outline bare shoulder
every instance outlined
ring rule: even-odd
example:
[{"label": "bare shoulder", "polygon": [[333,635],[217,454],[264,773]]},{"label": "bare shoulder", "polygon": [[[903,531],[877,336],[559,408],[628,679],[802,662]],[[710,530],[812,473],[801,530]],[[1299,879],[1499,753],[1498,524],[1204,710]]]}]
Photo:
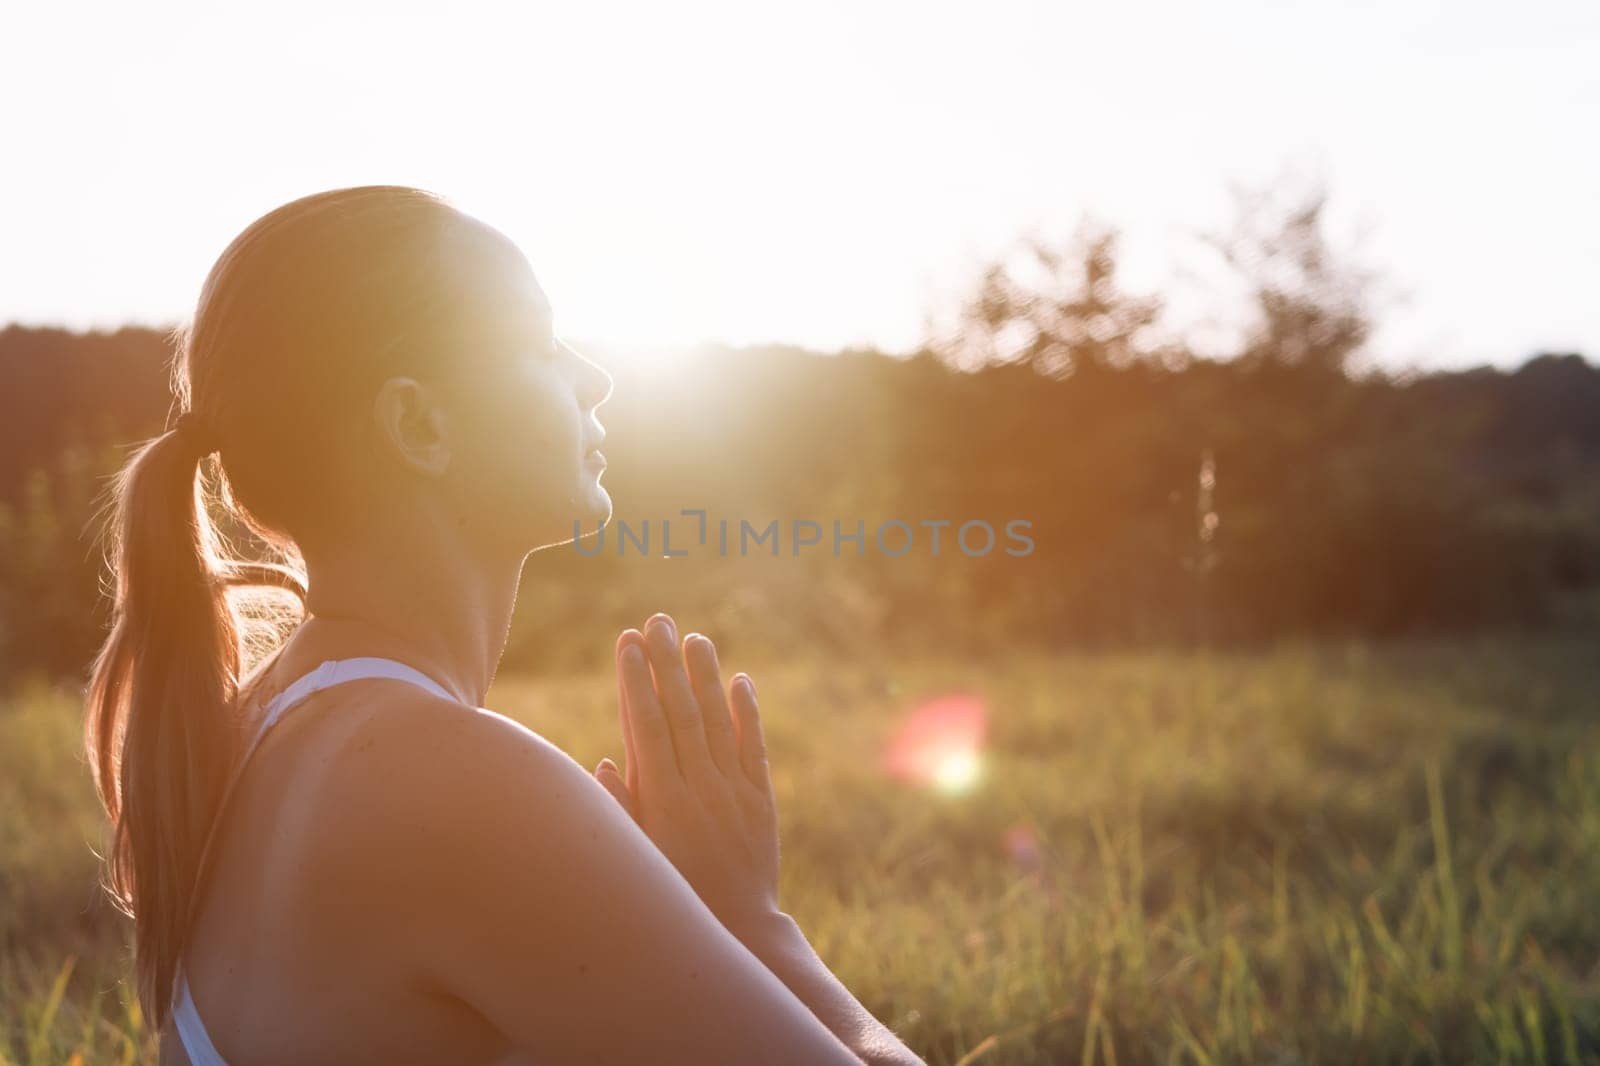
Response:
[{"label": "bare shoulder", "polygon": [[522,724],[489,709],[468,707],[398,682],[374,699],[339,745],[336,814],[342,831],[379,837],[399,830],[409,846],[418,843],[416,835],[434,829],[458,835],[472,827],[465,820],[538,796],[543,810],[553,817],[561,815],[560,806],[589,776],[566,752]]},{"label": "bare shoulder", "polygon": [[[585,870],[627,853],[671,878],[678,875],[603,787],[566,752],[524,725],[489,709],[468,707],[399,683],[372,691],[364,711],[337,742],[334,772],[328,775],[321,807],[322,867],[329,878],[373,901],[369,912],[378,923],[403,920],[412,924],[419,950],[434,929],[451,938],[476,914],[485,913],[483,896],[497,886],[515,884],[523,906],[564,907],[577,897]],[[423,928],[413,923],[419,913],[440,916]]]},{"label": "bare shoulder", "polygon": [[500,713],[481,707],[470,707],[399,682],[379,707],[363,721],[362,751],[370,751],[379,759],[421,758],[425,763],[437,763],[439,756],[467,757],[496,763],[541,758],[558,758],[577,766],[565,752],[529,728]]},{"label": "bare shoulder", "polygon": [[388,702],[362,718],[341,751],[335,837],[349,888],[362,894],[364,919],[389,930],[408,967],[425,987],[470,1005],[520,1048],[560,1061],[857,1062],[779,979],[724,928],[678,871],[607,791],[577,761],[533,731],[491,710],[469,708],[398,687]]},{"label": "bare shoulder", "polygon": [[[480,923],[512,906],[524,912],[524,926],[535,929],[538,915],[567,907],[572,897],[562,893],[562,879],[578,865],[573,832],[610,816],[598,800],[617,804],[567,753],[525,726],[488,709],[468,707],[401,683],[371,689],[343,733],[332,741],[330,770],[322,778],[314,869],[320,883],[334,888],[340,897],[361,899],[362,940],[388,945],[402,955],[393,962],[419,974],[438,970],[440,956],[474,940]],[[486,899],[502,889],[515,893],[515,899]]]}]

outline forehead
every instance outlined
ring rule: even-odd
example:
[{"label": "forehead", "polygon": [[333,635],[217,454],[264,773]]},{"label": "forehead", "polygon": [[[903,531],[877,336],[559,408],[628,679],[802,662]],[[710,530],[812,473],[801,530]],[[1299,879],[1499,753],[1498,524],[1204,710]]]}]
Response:
[{"label": "forehead", "polygon": [[553,309],[525,255],[506,235],[471,216],[461,215],[462,225],[453,226],[443,241],[443,275],[452,300],[484,328],[521,339],[547,338],[553,329]]}]

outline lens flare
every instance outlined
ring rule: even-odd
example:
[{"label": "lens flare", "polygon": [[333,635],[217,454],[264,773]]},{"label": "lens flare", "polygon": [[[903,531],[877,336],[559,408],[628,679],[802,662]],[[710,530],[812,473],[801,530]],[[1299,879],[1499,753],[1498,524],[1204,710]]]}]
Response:
[{"label": "lens flare", "polygon": [[963,794],[976,786],[982,775],[982,750],[986,727],[987,712],[983,701],[975,696],[959,694],[940,697],[926,702],[913,709],[899,726],[889,744],[884,761],[885,769],[894,777],[950,794]]},{"label": "lens flare", "polygon": [[1041,844],[1037,831],[1030,824],[1017,824],[1007,829],[1004,833],[1002,839],[1004,849],[1011,859],[1023,870],[1030,873],[1038,870],[1042,864]]}]

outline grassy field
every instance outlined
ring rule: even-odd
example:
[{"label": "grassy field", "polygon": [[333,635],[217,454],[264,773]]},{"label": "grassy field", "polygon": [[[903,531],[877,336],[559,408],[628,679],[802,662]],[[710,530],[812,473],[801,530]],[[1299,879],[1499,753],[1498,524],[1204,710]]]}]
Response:
[{"label": "grassy field", "polygon": [[[933,660],[886,665],[730,664],[751,669],[760,683],[784,834],[784,903],[841,978],[930,1063],[1193,1062],[1563,1062],[1600,1060],[1600,653],[1590,641],[1511,639],[1448,644],[1286,646],[1258,653],[1137,653],[1012,659],[994,667]],[[0,705],[0,1060],[16,1063],[155,1061],[123,983],[123,929],[94,894],[97,816],[77,747],[72,695],[36,689]],[[966,788],[920,786],[885,774],[880,755],[906,714],[924,700],[959,690],[981,697],[989,712],[977,779]],[[619,755],[610,676],[501,680],[488,703],[528,723],[590,766],[603,754]]]}]

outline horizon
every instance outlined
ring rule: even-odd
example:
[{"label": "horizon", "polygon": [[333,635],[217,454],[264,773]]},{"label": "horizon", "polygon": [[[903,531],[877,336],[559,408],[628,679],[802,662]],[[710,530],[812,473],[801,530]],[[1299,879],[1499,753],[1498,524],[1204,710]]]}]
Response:
[{"label": "horizon", "polygon": [[[635,364],[630,358],[647,351],[670,355],[678,360],[693,360],[696,356],[748,352],[781,352],[816,358],[864,355],[901,361],[924,356],[940,360],[940,353],[929,348],[897,351],[859,345],[825,348],[785,341],[732,342],[712,339],[672,345],[599,341],[582,338],[563,337],[586,355],[606,357],[609,370],[624,365],[643,373],[682,367],[682,362],[672,362],[657,368]],[[1528,352],[1518,358],[1421,366],[1390,366],[1381,360],[1360,362],[1346,368],[1348,376],[1361,378],[1376,374],[1401,382],[1420,376],[1456,374],[1488,370],[1511,374],[1538,360],[1576,358],[1592,369],[1600,372],[1600,352],[1566,349],[1547,349]],[[14,321],[0,322],[0,337],[10,331],[60,331],[74,337],[111,337],[127,329],[168,335],[181,324],[177,322],[159,323],[127,322],[116,325],[94,325],[79,327],[49,322],[33,323]],[[1189,353],[1191,362],[1228,363],[1238,358],[1233,355],[1209,353]],[[953,373],[976,373],[1026,364],[1001,362],[963,369],[951,366]],[[1182,373],[1184,365],[1167,368]]]},{"label": "horizon", "polygon": [[[1110,11],[1072,12],[1011,0],[975,19],[893,5],[826,5],[797,17],[713,2],[681,14],[614,6],[563,10],[511,25],[469,8],[444,21],[412,9],[385,16],[382,40],[360,13],[315,11],[314,34],[295,18],[259,25],[238,15],[174,6],[164,22],[103,7],[86,35],[82,14],[33,11],[19,17],[27,48],[0,75],[7,97],[34,101],[12,116],[12,137],[52,164],[17,172],[0,216],[0,321],[81,331],[182,322],[215,255],[252,219],[315,189],[387,180],[434,189],[522,246],[555,305],[560,332],[607,348],[790,345],[816,351],[912,352],[987,261],[1027,233],[1063,239],[1087,216],[1121,229],[1126,287],[1166,299],[1169,323],[1207,356],[1221,355],[1242,318],[1194,234],[1227,227],[1229,186],[1327,185],[1332,244],[1380,273],[1383,297],[1366,361],[1387,370],[1519,365],[1540,352],[1600,354],[1600,323],[1589,290],[1600,271],[1600,147],[1576,134],[1600,107],[1600,81],[1587,74],[1600,41],[1600,10],[1546,0],[1508,26],[1487,3],[1440,13],[1420,1],[1329,14],[1235,0],[1201,14],[1166,0]],[[702,25],[727,30],[739,49],[726,50]]]}]

